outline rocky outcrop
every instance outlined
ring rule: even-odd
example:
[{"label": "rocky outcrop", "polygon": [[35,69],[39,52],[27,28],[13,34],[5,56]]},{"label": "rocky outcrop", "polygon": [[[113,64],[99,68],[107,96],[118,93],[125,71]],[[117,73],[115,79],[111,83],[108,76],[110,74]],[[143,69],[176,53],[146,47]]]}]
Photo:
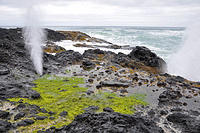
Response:
[{"label": "rocky outcrop", "polygon": [[199,133],[200,129],[200,120],[195,119],[197,118],[192,117],[189,115],[181,113],[174,113],[172,114],[171,114],[167,116],[167,120],[173,123],[174,125],[175,126],[176,126],[181,129],[182,132],[185,133]]},{"label": "rocky outcrop", "polygon": [[56,54],[55,57],[58,62],[65,66],[71,64],[69,65],[75,64],[80,62],[83,58],[81,54],[77,52],[74,52],[73,50],[70,50],[66,51],[59,53]]},{"label": "rocky outcrop", "polygon": [[60,46],[53,44],[48,44],[43,48],[44,50],[44,52],[49,53],[59,53],[65,51],[66,51],[66,49]]},{"label": "rocky outcrop", "polygon": [[[22,28],[10,29],[4,29],[0,28],[0,40],[4,40],[4,39],[9,41],[22,42],[23,42],[23,35],[22,37],[23,32]],[[53,31],[55,30],[46,29],[44,30],[47,35],[47,40],[54,41],[54,42],[64,40],[66,39],[65,35],[59,32]]]},{"label": "rocky outcrop", "polygon": [[166,63],[162,58],[158,57],[155,53],[151,52],[151,50],[147,49],[149,48],[137,46],[135,47],[134,47],[129,55],[130,58],[133,59],[137,60],[143,63],[147,66],[154,67],[158,68],[160,71],[165,72],[166,72]]},{"label": "rocky outcrop", "polygon": [[0,75],[6,75],[10,73],[10,70],[5,66],[0,66]]},{"label": "rocky outcrop", "polygon": [[5,38],[5,40],[14,41],[19,41],[23,39],[22,36],[22,29],[21,28],[11,29],[4,29],[0,28],[0,40],[4,40]]},{"label": "rocky outcrop", "polygon": [[118,82],[114,81],[102,81],[104,82],[100,82],[100,83],[97,87],[97,88],[106,87],[119,87],[128,88],[130,85],[127,83]]},{"label": "rocky outcrop", "polygon": [[77,41],[83,42],[81,41],[89,42],[100,43],[113,44],[102,39],[94,38],[96,37],[91,37],[88,35],[82,32],[76,31],[58,31],[61,33],[65,35],[67,37],[64,39],[68,40]]},{"label": "rocky outcrop", "polygon": [[86,43],[82,43],[81,45],[81,43],[78,43],[73,45],[75,47],[83,47],[90,48],[94,48],[94,46],[92,45],[87,45]]},{"label": "rocky outcrop", "polygon": [[113,111],[112,109],[104,109],[104,112],[100,113],[84,113],[82,114],[77,116],[72,123],[67,126],[65,126],[61,129],[51,128],[45,131],[45,133],[50,132],[65,132],[72,133],[77,132],[75,133],[90,132],[97,132],[102,133],[100,132],[117,133],[153,133],[164,133],[164,132],[161,128],[157,126],[155,122],[144,117],[131,115],[127,115],[114,112]]},{"label": "rocky outcrop", "polygon": [[172,91],[166,90],[168,91],[164,91],[164,92],[160,94],[158,101],[159,99],[159,104],[171,104],[177,102],[175,103],[179,102],[176,100],[179,100],[182,96],[182,94],[178,91]]},{"label": "rocky outcrop", "polygon": [[94,60],[98,60],[98,58],[102,57],[103,58],[105,56],[106,52],[102,50],[98,49],[91,49],[87,50],[83,53],[83,57],[86,58]]},{"label": "rocky outcrop", "polygon": [[54,41],[54,42],[64,40],[66,40],[66,36],[63,34],[59,32],[53,31],[55,30],[45,29],[45,31],[47,34],[47,40]]},{"label": "rocky outcrop", "polygon": [[84,33],[77,31],[58,31],[63,34],[64,34],[66,38],[65,37],[66,40],[79,41],[85,41],[90,38],[90,36]]},{"label": "rocky outcrop", "polygon": [[[99,61],[108,61],[114,63],[115,63],[121,66],[130,68],[135,69],[139,69],[150,72],[151,73],[157,74],[159,73],[163,73],[164,69],[163,71],[162,65],[157,67],[149,66],[145,65],[144,61],[139,60],[134,58],[130,58],[130,56],[125,54],[121,53],[116,54],[116,53],[109,51],[105,51],[98,49],[88,49],[90,50],[86,50],[83,54],[83,57],[86,58],[93,60]],[[162,60],[161,57],[160,59]],[[163,63],[165,63],[164,61]]]},{"label": "rocky outcrop", "polygon": [[100,48],[113,49],[123,49],[123,46],[115,45],[116,44],[102,45],[103,46],[99,45],[89,45],[85,43],[81,44],[82,43],[78,43],[73,45],[75,47],[81,47],[92,48],[96,48],[96,49]]},{"label": "rocky outcrop", "polygon": [[27,119],[23,120],[17,123],[17,125],[18,127],[31,125],[32,123],[33,125],[34,121],[30,119]]},{"label": "rocky outcrop", "polygon": [[0,118],[3,119],[7,119],[10,113],[5,111],[0,110]]},{"label": "rocky outcrop", "polygon": [[33,86],[33,85],[26,83],[16,83],[16,81],[15,80],[11,81],[14,83],[5,83],[1,81],[0,84],[1,82],[0,90],[1,96],[0,94],[0,99],[3,99],[15,97],[27,97],[31,98],[36,99],[40,97],[40,94],[30,88],[34,87]]},{"label": "rocky outcrop", "polygon": [[89,70],[95,68],[95,66],[96,66],[94,62],[88,60],[84,60],[82,63],[82,64],[81,68],[82,66],[84,70]]},{"label": "rocky outcrop", "polygon": [[9,130],[13,128],[12,124],[11,123],[6,121],[0,120],[0,132],[4,133],[9,131]]}]

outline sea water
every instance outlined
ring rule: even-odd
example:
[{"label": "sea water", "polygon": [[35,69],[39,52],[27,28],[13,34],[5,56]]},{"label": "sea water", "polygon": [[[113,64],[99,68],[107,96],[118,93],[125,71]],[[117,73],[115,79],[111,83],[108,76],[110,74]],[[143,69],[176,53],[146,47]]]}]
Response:
[{"label": "sea water", "polygon": [[[183,44],[185,31],[185,28],[181,27],[136,27],[124,26],[126,27],[118,26],[67,26],[63,27],[47,27],[56,30],[65,30],[80,31],[85,33],[93,37],[101,38],[114,44],[121,45],[130,45],[131,47],[136,46],[146,46],[166,61],[168,61],[171,55],[172,55],[178,51]],[[70,44],[70,42],[69,42],[65,44],[59,44],[65,47],[67,49],[72,49],[77,50],[81,52],[82,52],[87,48],[73,48]],[[113,50],[111,51],[122,52],[127,54],[131,51],[125,50]]]}]

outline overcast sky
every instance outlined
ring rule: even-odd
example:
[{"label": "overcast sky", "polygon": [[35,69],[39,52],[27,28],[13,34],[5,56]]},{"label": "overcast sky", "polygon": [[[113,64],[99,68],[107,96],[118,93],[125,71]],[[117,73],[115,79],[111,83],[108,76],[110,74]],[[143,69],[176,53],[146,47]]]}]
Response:
[{"label": "overcast sky", "polygon": [[31,4],[36,4],[42,14],[41,19],[44,25],[61,26],[187,26],[195,21],[199,21],[200,13],[200,0],[0,0],[0,25],[24,25],[24,18],[26,10]]}]

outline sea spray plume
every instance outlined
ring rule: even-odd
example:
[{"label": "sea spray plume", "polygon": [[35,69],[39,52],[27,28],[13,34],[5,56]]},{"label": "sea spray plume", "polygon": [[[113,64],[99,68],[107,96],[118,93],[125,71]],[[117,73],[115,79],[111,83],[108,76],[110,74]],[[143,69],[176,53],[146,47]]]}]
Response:
[{"label": "sea spray plume", "polygon": [[45,37],[44,31],[43,30],[40,26],[41,22],[40,24],[39,13],[39,8],[38,10],[37,6],[32,6],[28,8],[27,7],[26,21],[26,25],[24,29],[23,30],[23,34],[25,41],[26,47],[30,53],[31,59],[33,62],[36,72],[41,75],[43,74],[43,54],[42,45],[44,41]]},{"label": "sea spray plume", "polygon": [[172,57],[169,61],[168,65],[168,69],[169,73],[179,75],[191,80],[198,81],[200,81],[200,24],[194,24],[186,29],[186,35],[185,42],[181,49],[174,55]]}]

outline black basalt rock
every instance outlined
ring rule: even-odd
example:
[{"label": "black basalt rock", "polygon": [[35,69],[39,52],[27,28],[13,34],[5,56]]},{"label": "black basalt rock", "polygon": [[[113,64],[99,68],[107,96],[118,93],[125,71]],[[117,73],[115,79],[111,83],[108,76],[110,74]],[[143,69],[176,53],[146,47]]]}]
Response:
[{"label": "black basalt rock", "polygon": [[159,95],[158,101],[159,99],[159,104],[171,104],[172,103],[176,100],[180,99],[182,96],[182,95],[179,91],[175,91],[167,90],[165,91]]},{"label": "black basalt rock", "polygon": [[89,59],[96,59],[97,57],[97,55],[104,55],[105,53],[105,51],[98,49],[88,49],[90,50],[85,50],[84,54],[83,52],[83,57]]},{"label": "black basalt rock", "polygon": [[56,54],[55,56],[56,60],[62,64],[62,65],[66,65],[71,64],[69,65],[80,62],[83,58],[81,54],[78,52],[76,52],[72,50],[68,50],[68,51],[61,52]]},{"label": "black basalt rock", "polygon": [[5,133],[9,131],[12,127],[12,124],[11,123],[6,121],[0,120],[0,131],[1,133]]},{"label": "black basalt rock", "polygon": [[87,70],[95,68],[95,63],[89,60],[84,60],[82,63],[82,65],[83,69]]},{"label": "black basalt rock", "polygon": [[11,58],[10,54],[4,51],[3,52],[0,48],[0,63],[9,63],[9,61]]},{"label": "black basalt rock", "polygon": [[0,87],[0,99],[10,98],[17,97],[24,97],[29,98],[36,99],[40,97],[40,94],[37,92],[29,88],[27,88],[26,84],[17,83],[9,84],[4,84],[0,82],[1,86]]},{"label": "black basalt rock", "polygon": [[115,111],[111,108],[107,107],[102,110],[105,112],[110,112],[110,113]]},{"label": "black basalt rock", "polygon": [[166,70],[166,63],[163,59],[159,57],[149,49],[143,46],[136,46],[136,48],[135,46],[129,55],[128,55],[131,59],[135,59],[143,63],[147,66],[159,68],[162,72],[165,72]]},{"label": "black basalt rock", "polygon": [[12,41],[16,41],[23,40],[22,33],[22,29],[21,28],[11,29],[6,29],[0,28],[0,39],[4,39]]},{"label": "black basalt rock", "polygon": [[115,63],[128,67],[131,61],[131,59],[129,58],[130,57],[122,53],[119,53],[115,55],[111,60],[111,62]]},{"label": "black basalt rock", "polygon": [[86,112],[94,112],[100,109],[99,108],[98,106],[90,106],[84,109]]},{"label": "black basalt rock", "polygon": [[200,131],[200,120],[198,120],[186,114],[180,113],[175,113],[171,114],[167,116],[167,120],[173,123],[174,125],[179,127],[183,133],[199,133]]},{"label": "black basalt rock", "polygon": [[156,133],[164,133],[164,132],[161,128],[157,126],[155,122],[147,119],[148,118],[143,117],[128,115],[118,113],[110,111],[105,111],[107,112],[97,113],[84,113],[80,115],[77,116],[72,123],[67,126],[65,126],[58,131],[55,130],[57,129],[48,129],[48,132],[62,132],[75,133],[92,132],[96,132],[103,133],[101,132],[110,133]]},{"label": "black basalt rock", "polygon": [[34,121],[30,119],[27,119],[23,120],[17,123],[17,126],[20,126],[18,127],[22,126],[26,126],[30,125],[34,123]]},{"label": "black basalt rock", "polygon": [[9,112],[4,111],[0,110],[0,117],[1,119],[5,119],[9,116]]},{"label": "black basalt rock", "polygon": [[67,116],[68,114],[68,112],[64,111],[59,114],[59,115],[63,117]]},{"label": "black basalt rock", "polygon": [[34,91],[32,91],[31,97],[32,99],[36,99],[40,98],[40,94],[38,92]]},{"label": "black basalt rock", "polygon": [[[24,39],[22,35],[23,31],[22,28],[8,29],[6,29],[0,28],[0,39],[4,39],[12,41],[23,41],[23,39]],[[47,35],[47,40],[56,41],[66,40],[66,36],[63,34],[59,32],[52,30],[48,29],[44,29],[44,30]]]},{"label": "black basalt rock", "polygon": [[34,119],[39,120],[43,120],[49,118],[46,116],[36,116],[36,118]]},{"label": "black basalt rock", "polygon": [[105,87],[121,87],[128,88],[130,86],[129,83],[125,83],[114,81],[101,81],[99,85],[95,86],[98,88]]},{"label": "black basalt rock", "polygon": [[47,40],[50,40],[56,42],[57,41],[66,40],[66,36],[63,34],[59,32],[53,31],[55,30],[46,29],[45,30],[47,34]]},{"label": "black basalt rock", "polygon": [[25,113],[24,112],[20,112],[14,116],[14,119],[15,121],[24,117],[25,115]]}]

